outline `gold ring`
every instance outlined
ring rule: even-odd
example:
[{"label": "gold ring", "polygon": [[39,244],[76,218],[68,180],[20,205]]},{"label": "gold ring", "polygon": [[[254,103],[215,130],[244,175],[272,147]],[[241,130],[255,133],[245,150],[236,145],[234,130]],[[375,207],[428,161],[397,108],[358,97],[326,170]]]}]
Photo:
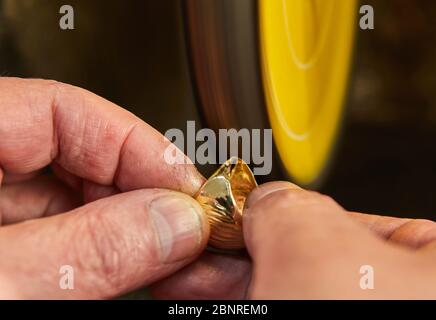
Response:
[{"label": "gold ring", "polygon": [[245,247],[242,228],[242,217],[245,200],[248,195],[257,185],[254,175],[246,163],[242,160],[233,156],[223,164],[204,184],[200,189],[195,196],[196,200],[200,203],[208,217],[211,229],[209,245],[215,248],[220,249],[232,250],[241,249]]}]

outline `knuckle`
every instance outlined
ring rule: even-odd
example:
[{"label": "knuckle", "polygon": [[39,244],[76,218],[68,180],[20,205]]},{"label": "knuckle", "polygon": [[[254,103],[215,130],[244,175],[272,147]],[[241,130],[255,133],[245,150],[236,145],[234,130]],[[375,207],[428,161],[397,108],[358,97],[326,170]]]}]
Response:
[{"label": "knuckle", "polygon": [[55,92],[53,93],[59,93],[67,89],[68,88],[79,88],[59,81],[57,80],[53,80],[49,79],[51,80],[43,80],[46,86],[52,90]]},{"label": "knuckle", "polygon": [[331,197],[327,195],[318,193],[319,192],[313,192],[316,196],[321,204],[329,206],[340,207],[340,205]]},{"label": "knuckle", "polygon": [[53,88],[53,90],[57,90],[61,88],[65,85],[65,84],[59,81],[55,80],[41,80],[44,81],[45,85],[50,88]]},{"label": "knuckle", "polygon": [[52,108],[54,112],[57,108],[59,104],[59,94],[60,94],[64,91],[67,86],[67,84],[60,82],[56,80],[41,80],[43,81],[43,85],[45,85],[46,89],[50,94],[49,95],[51,98],[51,108]]},{"label": "knuckle", "polygon": [[390,239],[394,240],[403,238],[406,234],[413,234],[414,243],[413,245],[418,248],[423,247],[429,243],[433,243],[436,239],[436,223],[433,221],[425,219],[414,219],[416,220],[411,220],[407,222],[393,233],[390,238]]},{"label": "knuckle", "polygon": [[436,231],[436,223],[430,220],[424,219],[412,219],[414,220],[410,220],[403,224],[400,228],[396,230],[396,233],[399,233],[410,232],[416,235],[420,234],[421,235],[430,231]]},{"label": "knuckle", "polygon": [[414,220],[417,225],[420,225],[424,227],[431,227],[436,228],[436,223],[434,221],[427,219],[418,219]]}]

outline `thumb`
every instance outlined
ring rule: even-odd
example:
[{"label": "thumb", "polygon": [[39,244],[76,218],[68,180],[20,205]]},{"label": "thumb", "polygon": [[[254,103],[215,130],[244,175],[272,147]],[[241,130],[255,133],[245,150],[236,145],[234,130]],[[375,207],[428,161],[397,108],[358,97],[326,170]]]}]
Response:
[{"label": "thumb", "polygon": [[376,238],[372,239],[369,232],[346,215],[345,210],[330,198],[314,192],[303,190],[292,184],[284,182],[271,182],[263,185],[253,191],[247,199],[243,216],[244,237],[248,251],[253,261],[253,275],[248,296],[256,298],[275,297],[297,297],[308,288],[308,279],[327,274],[331,270],[333,274],[342,269],[345,278],[346,270],[350,270],[350,278],[354,277],[354,267],[347,268],[341,265],[343,252],[360,252],[361,246],[376,247]]},{"label": "thumb", "polygon": [[[0,298],[68,298],[91,299],[113,297],[148,284],[169,275],[193,260],[204,248],[208,238],[209,228],[201,208],[195,200],[188,196],[180,193],[161,189],[144,189],[121,194],[99,200],[64,214],[21,223],[0,228]],[[62,266],[70,266],[74,273],[74,283],[72,290],[63,290],[60,285]]]}]

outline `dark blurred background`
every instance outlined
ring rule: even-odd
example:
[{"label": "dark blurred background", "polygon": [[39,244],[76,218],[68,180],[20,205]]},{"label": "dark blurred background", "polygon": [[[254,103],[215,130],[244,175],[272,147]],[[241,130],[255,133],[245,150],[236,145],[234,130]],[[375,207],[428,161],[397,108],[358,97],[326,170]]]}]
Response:
[{"label": "dark blurred background", "polygon": [[329,179],[321,191],[331,195],[348,209],[400,216],[422,217],[436,219],[436,125],[436,1],[426,0],[409,1],[405,0],[368,0],[360,2],[373,5],[375,13],[375,30],[369,31],[358,30],[354,71],[349,101],[348,118],[337,157]]},{"label": "dark blurred background", "polygon": [[[404,216],[436,219],[435,185],[436,175],[436,2],[431,0],[364,0],[361,4],[371,4],[375,10],[375,30],[367,31],[358,30],[354,68],[350,90],[347,117],[341,143],[329,178],[321,191],[332,196],[349,210]],[[161,131],[174,127],[184,128],[187,119],[199,121],[188,65],[180,1],[76,1],[67,1],[75,8],[77,29],[73,31],[62,31],[58,28],[60,0],[0,0],[0,75],[7,76],[42,77],[71,83],[91,90],[122,106],[131,110]]]}]

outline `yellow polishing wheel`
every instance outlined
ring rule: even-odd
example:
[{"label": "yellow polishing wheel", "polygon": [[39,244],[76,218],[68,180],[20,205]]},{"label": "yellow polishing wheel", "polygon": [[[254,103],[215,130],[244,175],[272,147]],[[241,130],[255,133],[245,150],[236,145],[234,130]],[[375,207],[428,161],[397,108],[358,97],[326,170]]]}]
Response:
[{"label": "yellow polishing wheel", "polygon": [[268,114],[274,138],[282,164],[295,182],[305,185],[311,184],[322,175],[335,141],[342,114],[347,85],[353,46],[356,21],[356,0],[259,0],[259,29],[263,85],[267,104]]}]

